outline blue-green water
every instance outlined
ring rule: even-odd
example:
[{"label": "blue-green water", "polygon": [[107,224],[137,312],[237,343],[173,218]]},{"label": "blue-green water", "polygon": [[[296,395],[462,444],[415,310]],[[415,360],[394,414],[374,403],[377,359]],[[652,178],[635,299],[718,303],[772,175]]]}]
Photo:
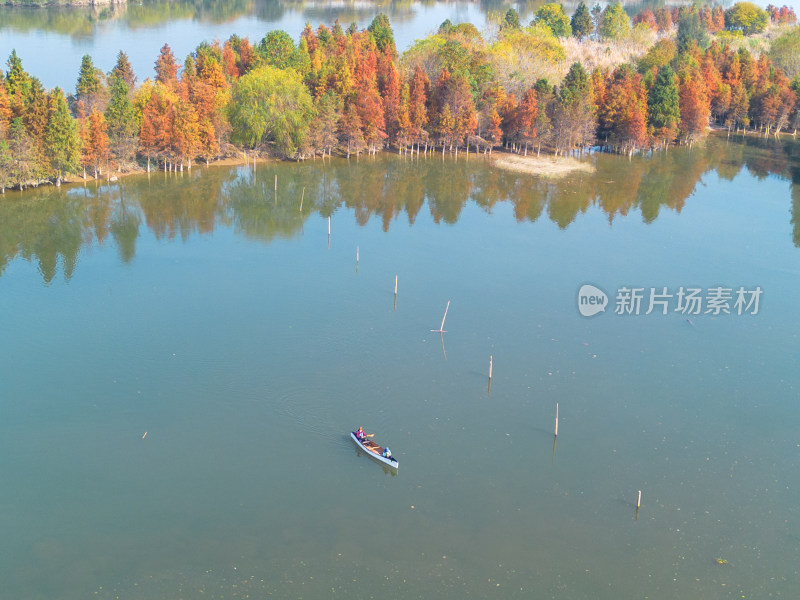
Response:
[{"label": "blue-green water", "polygon": [[[596,173],[554,181],[492,169],[483,157],[410,159],[387,154],[374,159],[191,170],[191,174],[126,178],[117,183],[6,193],[0,208],[0,597],[40,599],[337,597],[370,598],[793,598],[800,583],[800,528],[797,292],[800,270],[797,145],[713,138],[704,146],[633,159],[593,154]],[[763,288],[758,315],[616,315],[611,309],[588,320],[577,311],[577,289],[590,281],[613,296],[620,286]],[[390,447],[401,463],[396,475],[357,453],[347,433],[360,425]],[[559,436],[554,447],[555,403],[559,404]],[[437,333],[447,301],[446,334]]]}]

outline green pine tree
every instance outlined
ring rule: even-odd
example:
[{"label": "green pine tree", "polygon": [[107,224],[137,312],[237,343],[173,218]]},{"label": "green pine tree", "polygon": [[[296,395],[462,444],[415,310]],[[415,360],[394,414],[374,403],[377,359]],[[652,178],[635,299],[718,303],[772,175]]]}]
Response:
[{"label": "green pine tree", "polygon": [[591,16],[588,7],[584,2],[580,2],[570,21],[573,36],[581,39],[586,37],[593,33],[594,28]]},{"label": "green pine tree", "polygon": [[374,39],[379,52],[383,52],[385,47],[390,46],[394,48],[395,44],[392,29],[388,17],[383,13],[379,13],[373,20],[367,29]]},{"label": "green pine tree", "polygon": [[625,38],[628,34],[630,30],[630,20],[619,1],[611,3],[603,10],[599,26],[599,33],[604,38],[614,40]]},{"label": "green pine tree", "polygon": [[110,78],[119,78],[123,80],[130,90],[133,88],[137,79],[134,73],[132,66],[126,53],[120,50],[117,57],[117,62],[112,70],[110,74]]},{"label": "green pine tree", "polygon": [[668,64],[659,69],[656,79],[648,94],[648,125],[653,136],[667,143],[675,138],[680,120],[679,95],[676,74]]},{"label": "green pine tree", "polygon": [[45,132],[46,153],[55,175],[56,183],[61,183],[66,173],[78,171],[81,146],[81,141],[75,119],[71,115],[63,91],[57,86],[50,95],[50,113]]},{"label": "green pine tree", "polygon": [[91,100],[97,96],[102,86],[101,71],[94,66],[91,56],[87,54],[83,56],[76,86],[76,95],[78,99],[83,101],[88,104]]},{"label": "green pine tree", "polygon": [[108,133],[112,151],[116,156],[124,161],[129,161],[133,159],[136,148],[136,139],[139,128],[135,107],[131,101],[127,84],[123,77],[112,77],[110,95],[110,100],[105,112]]}]

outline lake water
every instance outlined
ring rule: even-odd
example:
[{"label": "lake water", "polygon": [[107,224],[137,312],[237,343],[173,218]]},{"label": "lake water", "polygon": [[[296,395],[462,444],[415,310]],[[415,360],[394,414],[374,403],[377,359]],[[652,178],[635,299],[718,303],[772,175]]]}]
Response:
[{"label": "lake water", "polygon": [[[589,156],[598,171],[557,182],[491,169],[484,157],[398,157],[233,167],[194,168],[190,173],[128,177],[117,183],[7,192],[0,204],[0,597],[36,600],[212,598],[465,598],[664,599],[793,598],[800,587],[800,430],[797,297],[800,279],[800,167],[796,144],[722,138],[647,157]],[[758,314],[680,314],[671,298],[668,313],[615,314],[616,292],[623,286],[649,288],[762,288]],[[358,453],[348,436],[359,424],[391,447],[401,466],[395,474]],[[609,310],[588,319],[578,314],[577,291],[586,282],[609,293]],[[445,334],[435,333],[449,300]],[[556,402],[560,431],[554,444]]]}]

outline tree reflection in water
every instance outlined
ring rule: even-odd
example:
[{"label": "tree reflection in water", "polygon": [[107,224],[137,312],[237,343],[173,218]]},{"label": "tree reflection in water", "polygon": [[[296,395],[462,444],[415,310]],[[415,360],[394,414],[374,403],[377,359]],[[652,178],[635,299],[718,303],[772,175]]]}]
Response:
[{"label": "tree reflection in water", "polygon": [[180,174],[157,173],[126,178],[112,184],[89,181],[80,185],[7,192],[0,202],[0,276],[9,263],[18,258],[36,263],[46,284],[54,280],[60,264],[65,279],[72,277],[83,245],[106,245],[110,234],[123,262],[134,261],[137,239],[144,229],[160,240],[184,239],[213,232],[218,227],[229,227],[249,239],[266,242],[299,234],[310,215],[326,218],[342,207],[351,210],[359,226],[379,217],[384,232],[402,215],[412,226],[426,205],[433,223],[457,224],[465,205],[471,201],[488,213],[499,203],[511,202],[516,220],[534,222],[544,215],[564,230],[592,206],[603,210],[610,224],[638,209],[645,224],[654,222],[665,208],[679,213],[703,176],[712,172],[724,180],[731,180],[744,170],[756,179],[775,176],[791,181],[790,211],[794,245],[800,248],[800,169],[796,144],[752,137],[730,141],[719,135],[701,147],[673,149],[646,157],[623,158],[615,155],[595,154],[588,158],[596,167],[595,173],[580,173],[556,180],[507,172],[493,168],[484,156],[451,158],[384,155],[356,160],[339,159],[298,163],[261,163],[254,172],[251,167],[198,167]]}]

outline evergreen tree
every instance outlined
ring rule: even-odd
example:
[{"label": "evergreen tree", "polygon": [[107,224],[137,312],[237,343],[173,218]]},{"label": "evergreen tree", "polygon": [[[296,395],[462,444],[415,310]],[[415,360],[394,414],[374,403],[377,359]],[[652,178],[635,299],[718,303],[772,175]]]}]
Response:
[{"label": "evergreen tree", "polygon": [[49,116],[49,107],[47,94],[38,78],[32,77],[30,80],[30,88],[24,104],[23,121],[28,131],[36,144],[42,144]]},{"label": "evergreen tree", "polygon": [[120,50],[118,54],[116,63],[110,74],[110,78],[117,78],[122,80],[127,86],[131,90],[135,87],[136,78],[132,66],[126,53]]},{"label": "evergreen tree", "polygon": [[11,173],[13,164],[10,147],[6,139],[0,138],[0,193],[5,193],[5,190],[12,185]]},{"label": "evergreen tree", "polygon": [[291,36],[286,32],[282,30],[271,30],[259,43],[257,47],[257,52],[261,57],[264,64],[282,69],[292,68],[296,68],[297,58],[297,49]]},{"label": "evergreen tree", "polygon": [[81,141],[78,133],[77,124],[71,115],[65,98],[61,89],[56,87],[50,95],[50,117],[47,124],[45,133],[46,153],[55,174],[56,182],[60,183],[66,174],[77,170],[79,165],[81,146]]},{"label": "evergreen tree", "polygon": [[[501,29],[518,29],[521,27],[520,18],[518,13],[513,7],[508,9],[501,24]],[[449,20],[445,22],[449,23]]]},{"label": "evergreen tree", "polygon": [[599,32],[602,37],[607,39],[616,40],[623,38],[630,32],[630,20],[618,0],[609,5],[603,10],[599,26]]},{"label": "evergreen tree", "polygon": [[22,117],[15,117],[10,121],[7,141],[8,145],[9,158],[8,175],[9,185],[17,186],[21,189],[30,183],[34,183],[43,176],[43,167],[38,149],[23,122]]},{"label": "evergreen tree", "polygon": [[124,78],[120,77],[112,77],[110,100],[105,112],[105,116],[111,149],[116,156],[123,162],[132,161],[135,154],[139,125],[137,120],[135,107],[131,101],[127,84]]},{"label": "evergreen tree", "polygon": [[590,80],[583,66],[579,62],[573,63],[556,95],[553,123],[553,133],[557,149],[561,151],[567,151],[577,147],[582,147],[592,142],[595,136],[596,126],[596,108],[592,101],[592,93]]},{"label": "evergreen tree", "polygon": [[76,86],[76,99],[84,105],[87,113],[92,109],[99,98],[102,86],[102,72],[94,66],[91,56],[87,54],[82,57],[82,61]]},{"label": "evergreen tree", "polygon": [[383,13],[378,13],[366,30],[372,35],[379,52],[384,52],[388,46],[393,57],[396,54],[395,45],[392,28],[391,28],[388,16]]},{"label": "evergreen tree", "polygon": [[659,69],[656,79],[648,94],[648,125],[653,137],[665,145],[675,139],[680,121],[679,90],[675,73],[668,64]]},{"label": "evergreen tree", "polygon": [[706,29],[699,16],[698,10],[695,7],[682,13],[678,21],[677,42],[678,53],[683,54],[694,41],[700,49],[707,47],[709,38]]},{"label": "evergreen tree", "polygon": [[582,39],[590,35],[594,29],[591,16],[586,4],[582,1],[581,1],[571,19],[570,23],[573,36]]},{"label": "evergreen tree", "polygon": [[24,112],[27,99],[31,89],[31,77],[22,66],[22,62],[15,50],[13,50],[7,62],[7,69],[5,77],[6,88],[10,99],[10,106],[13,117],[21,117]]}]

